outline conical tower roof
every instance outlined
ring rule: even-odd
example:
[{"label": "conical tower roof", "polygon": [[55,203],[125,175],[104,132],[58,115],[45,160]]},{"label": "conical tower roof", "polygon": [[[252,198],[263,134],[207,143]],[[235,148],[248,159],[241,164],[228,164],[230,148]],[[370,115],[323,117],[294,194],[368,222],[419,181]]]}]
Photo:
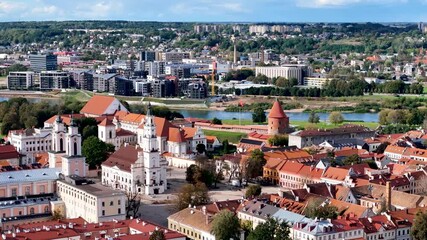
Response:
[{"label": "conical tower roof", "polygon": [[271,118],[279,118],[277,119],[283,118],[287,118],[287,116],[284,111],[279,101],[277,100],[276,100],[273,105],[269,113],[268,117]]}]

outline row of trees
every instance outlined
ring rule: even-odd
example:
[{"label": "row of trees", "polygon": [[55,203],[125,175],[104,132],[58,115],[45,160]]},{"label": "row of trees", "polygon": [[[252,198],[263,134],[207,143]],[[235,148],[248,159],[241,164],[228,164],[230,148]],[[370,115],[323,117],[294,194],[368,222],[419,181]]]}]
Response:
[{"label": "row of trees", "polygon": [[427,118],[427,110],[416,109],[406,110],[408,109],[401,110],[403,109],[385,109],[380,111],[379,116],[379,123],[383,125],[392,124],[400,124],[419,125],[423,124],[423,123]]}]

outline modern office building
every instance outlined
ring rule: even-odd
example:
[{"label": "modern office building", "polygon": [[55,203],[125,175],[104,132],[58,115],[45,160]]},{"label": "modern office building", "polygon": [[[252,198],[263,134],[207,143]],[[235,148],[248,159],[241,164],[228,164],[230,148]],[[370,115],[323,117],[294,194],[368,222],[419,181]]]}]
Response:
[{"label": "modern office building", "polygon": [[287,79],[295,78],[297,79],[299,84],[302,85],[304,84],[304,77],[310,77],[312,74],[312,70],[310,66],[299,64],[286,64],[288,65],[284,65],[275,67],[256,67],[255,71],[257,75],[261,74],[267,76],[268,78],[283,77]]},{"label": "modern office building", "polygon": [[43,71],[39,74],[40,78],[40,90],[44,90],[65,89],[70,87],[70,77],[68,73],[69,72],[51,71]]},{"label": "modern office building", "polygon": [[134,84],[135,93],[138,95],[145,96],[149,96],[151,93],[151,84],[150,82],[142,81],[135,81]]},{"label": "modern office building", "polygon": [[94,74],[93,77],[93,90],[95,90],[99,92],[108,92],[109,90],[109,84],[110,80],[117,76],[118,76],[118,74],[112,73],[110,74]]},{"label": "modern office building", "polygon": [[187,96],[188,98],[197,99],[203,99],[207,98],[208,93],[206,83],[202,81],[196,81],[198,82],[193,82],[188,85]]},{"label": "modern office building", "polygon": [[30,66],[32,70],[36,72],[49,71],[53,71],[57,70],[57,56],[55,55],[30,55],[29,58],[30,62]]},{"label": "modern office building", "polygon": [[34,84],[35,80],[35,73],[30,71],[25,71],[27,72],[10,72],[7,78],[7,88],[13,90],[23,90],[31,88]]},{"label": "modern office building", "polygon": [[110,79],[109,82],[109,93],[116,95],[121,95],[128,96],[133,95],[133,81],[129,80],[129,79],[119,76],[115,76],[115,77]]},{"label": "modern office building", "polygon": [[161,61],[156,61],[152,62],[145,62],[145,71],[147,71],[148,75],[153,76],[157,76],[165,74],[165,62]]}]

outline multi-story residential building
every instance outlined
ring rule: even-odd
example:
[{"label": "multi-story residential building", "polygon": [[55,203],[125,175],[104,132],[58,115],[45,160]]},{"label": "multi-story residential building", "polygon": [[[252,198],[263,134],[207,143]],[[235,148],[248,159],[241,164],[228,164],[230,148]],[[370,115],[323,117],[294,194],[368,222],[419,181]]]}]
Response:
[{"label": "multi-story residential building", "polygon": [[53,71],[57,70],[57,56],[55,55],[29,55],[30,64],[30,68],[34,71],[36,72],[49,71]]},{"label": "multi-story residential building", "polygon": [[0,145],[0,165],[5,167],[9,166],[16,167],[24,164],[21,164],[21,157],[19,153],[13,145]]},{"label": "multi-story residential building", "polygon": [[151,84],[152,90],[151,90],[153,98],[154,97],[161,98],[175,96],[175,84],[173,81],[165,79],[166,80],[155,79],[157,80],[152,81]]},{"label": "multi-story residential building", "polygon": [[183,58],[184,59],[190,58],[190,53],[188,52],[165,52],[161,53],[161,61],[168,62],[182,62]]},{"label": "multi-story residential building", "polygon": [[40,78],[40,89],[43,90],[64,89],[69,88],[70,86],[70,77],[68,73],[67,72],[51,71],[43,71],[39,74]]},{"label": "multi-story residential building", "polygon": [[260,35],[265,33],[269,31],[270,31],[270,26],[266,25],[252,25],[250,26],[249,27],[249,33],[252,34],[254,33]]},{"label": "multi-story residential building", "polygon": [[21,164],[30,164],[35,162],[35,155],[38,153],[46,152],[51,150],[52,143],[51,140],[51,134],[52,130],[45,128],[38,128],[40,129],[30,128],[32,129],[18,130],[13,130],[8,133],[8,140],[12,146],[14,146],[18,152],[22,155],[22,160]]},{"label": "multi-story residential building", "polygon": [[220,30],[220,25],[215,25],[211,24],[213,25],[195,25],[193,28],[194,32],[198,33],[198,34],[206,32],[219,32]]},{"label": "multi-story residential building", "polygon": [[147,71],[148,75],[157,77],[161,75],[165,74],[165,62],[163,61],[156,61],[152,62],[145,62],[145,71]]},{"label": "multi-story residential building", "polygon": [[326,141],[332,142],[336,140],[345,139],[362,139],[370,138],[375,136],[375,131],[370,129],[363,126],[347,124],[337,128],[329,129],[305,130],[299,131],[289,134],[289,146],[295,146],[301,148],[308,147],[314,145],[318,145]]},{"label": "multi-story residential building", "polygon": [[73,85],[74,85],[78,88],[85,90],[92,91],[94,90],[93,73],[92,71],[88,70],[71,70],[70,73],[71,78]]},{"label": "multi-story residential building", "polygon": [[9,72],[9,74],[7,78],[7,88],[11,90],[20,90],[29,89],[33,87],[35,82],[35,73],[30,71],[25,71],[27,72]]},{"label": "multi-story residential building", "polygon": [[197,99],[203,99],[207,98],[208,94],[207,86],[205,82],[203,81],[199,81],[197,82],[193,82],[188,85],[188,89],[187,96],[188,98]]},{"label": "multi-story residential building", "polygon": [[424,162],[427,162],[427,150],[423,149],[416,148],[404,147],[390,145],[384,150],[384,155],[394,162],[398,162],[402,160],[412,160]]},{"label": "multi-story residential building", "polygon": [[275,67],[256,67],[255,71],[256,75],[262,74],[263,75],[267,76],[268,78],[283,77],[287,79],[291,79],[293,78],[297,79],[299,84],[302,85],[304,84],[304,78],[306,77],[310,77],[312,74],[312,70],[310,66],[298,64],[286,64],[288,65],[284,65]]},{"label": "multi-story residential building", "polygon": [[139,56],[139,60],[142,61],[151,62],[155,61],[156,52],[152,51],[141,51]]},{"label": "multi-story residential building", "polygon": [[66,176],[64,180],[59,180],[57,183],[57,192],[59,197],[64,201],[66,208],[66,218],[73,218],[82,217],[87,221],[93,223],[104,222],[102,221],[122,220],[126,219],[126,210],[125,212],[126,197],[125,193],[120,191],[114,190],[100,184],[94,183],[76,175],[69,175],[71,176]]},{"label": "multi-story residential building", "polygon": [[121,95],[128,96],[133,95],[134,90],[133,89],[133,82],[130,80],[123,77],[118,76],[114,76],[116,77],[110,79],[109,82],[109,93],[112,94],[117,95]]},{"label": "multi-story residential building", "polygon": [[149,96],[151,93],[151,84],[150,82],[142,81],[135,81],[134,83],[134,87],[136,95],[147,96]]},{"label": "multi-story residential building", "polygon": [[108,74],[94,74],[93,77],[93,90],[95,90],[99,92],[108,92],[110,88],[109,89],[110,81],[110,80],[114,78],[119,74],[112,73]]},{"label": "multi-story residential building", "polygon": [[286,161],[281,167],[279,170],[279,183],[281,187],[291,189],[296,189],[303,188],[305,184],[309,184],[321,182],[321,178],[323,173],[323,169],[319,169],[313,166],[308,166],[298,162],[294,161]]}]

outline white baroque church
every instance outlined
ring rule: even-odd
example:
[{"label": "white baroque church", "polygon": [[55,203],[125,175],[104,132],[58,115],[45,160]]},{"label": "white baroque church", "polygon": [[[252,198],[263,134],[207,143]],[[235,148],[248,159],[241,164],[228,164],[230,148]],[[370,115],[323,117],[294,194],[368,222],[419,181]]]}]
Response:
[{"label": "white baroque church", "polygon": [[129,144],[126,144],[120,148],[113,154],[101,165],[102,171],[102,184],[109,186],[115,189],[119,189],[124,191],[148,195],[159,194],[163,193],[167,188],[167,180],[166,175],[167,161],[160,154],[159,144],[156,132],[156,126],[153,115],[151,113],[151,105],[149,105],[138,140],[138,144],[134,146]]}]

